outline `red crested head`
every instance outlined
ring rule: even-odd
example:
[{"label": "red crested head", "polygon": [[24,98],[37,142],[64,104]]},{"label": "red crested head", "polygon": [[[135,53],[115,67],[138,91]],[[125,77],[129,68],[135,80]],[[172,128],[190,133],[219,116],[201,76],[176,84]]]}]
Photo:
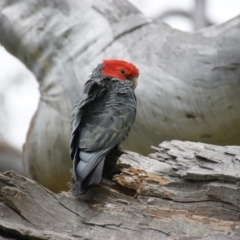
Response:
[{"label": "red crested head", "polygon": [[105,60],[103,61],[103,65],[102,74],[122,80],[129,80],[133,82],[134,88],[137,86],[137,79],[139,75],[139,71],[136,66],[131,63],[122,60],[118,60],[112,59],[110,60]]}]

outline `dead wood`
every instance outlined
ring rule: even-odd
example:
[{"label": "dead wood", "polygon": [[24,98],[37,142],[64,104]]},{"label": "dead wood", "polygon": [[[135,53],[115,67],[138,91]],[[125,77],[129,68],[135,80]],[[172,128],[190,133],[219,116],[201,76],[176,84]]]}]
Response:
[{"label": "dead wood", "polygon": [[165,142],[154,148],[155,152],[146,157],[133,152],[113,153],[108,157],[107,165],[117,160],[112,181],[106,178],[98,185],[93,187],[86,195],[79,197],[74,196],[73,190],[59,194],[54,194],[39,184],[14,172],[7,172],[0,175],[1,199],[0,235],[4,238],[11,237],[18,239],[162,239],[177,239],[181,240],[194,239],[240,239],[240,147],[232,146],[223,147],[199,143],[175,141]]}]

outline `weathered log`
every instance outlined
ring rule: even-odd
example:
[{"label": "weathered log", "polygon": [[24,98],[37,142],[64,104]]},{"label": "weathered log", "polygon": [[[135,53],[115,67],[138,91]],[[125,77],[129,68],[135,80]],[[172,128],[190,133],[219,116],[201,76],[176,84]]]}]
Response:
[{"label": "weathered log", "polygon": [[107,163],[111,163],[113,158],[118,158],[116,164],[112,182],[106,178],[99,185],[92,187],[85,196],[75,197],[72,191],[55,194],[46,189],[34,181],[13,172],[7,172],[0,175],[1,199],[0,235],[4,237],[40,239],[162,239],[177,240],[203,239],[207,240],[214,239],[240,239],[240,147],[231,146],[223,147],[199,143],[175,141],[165,142],[154,148],[156,152],[145,157],[133,152],[125,152],[120,156],[113,152],[108,158]]},{"label": "weathered log", "polygon": [[239,75],[240,71],[240,20],[239,16],[221,25],[211,27],[191,33],[187,33],[175,30],[162,23],[149,20],[127,1],[109,0],[102,1],[96,0],[63,0],[59,1],[31,0],[1,0],[0,5],[0,41],[7,50],[23,62],[35,75],[39,83],[41,96],[37,112],[34,117],[29,131],[23,154],[25,169],[28,175],[54,191],[58,191],[64,188],[66,181],[71,178],[68,170],[71,165],[68,152],[69,146],[70,126],[69,119],[73,104],[76,100],[83,84],[88,78],[93,68],[105,58],[119,58],[132,61],[140,68],[140,74],[139,85],[136,91],[138,102],[138,115],[129,138],[125,144],[126,148],[144,154],[150,151],[150,145],[155,145],[164,140],[176,139],[198,141],[219,144],[240,144],[240,113],[239,109],[240,101]]}]

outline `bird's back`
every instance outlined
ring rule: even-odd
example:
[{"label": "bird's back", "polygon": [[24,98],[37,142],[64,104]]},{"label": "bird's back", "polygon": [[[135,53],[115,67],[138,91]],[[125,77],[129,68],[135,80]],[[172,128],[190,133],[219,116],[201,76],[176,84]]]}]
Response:
[{"label": "bird's back", "polygon": [[135,120],[136,112],[136,99],[133,91],[129,82],[121,82],[117,80],[115,82],[113,79],[113,83],[110,90],[107,91],[103,96],[99,98],[87,105],[84,109],[82,118],[80,126],[80,149],[90,151],[94,151],[107,148],[112,147],[119,143],[126,137],[127,131]]}]

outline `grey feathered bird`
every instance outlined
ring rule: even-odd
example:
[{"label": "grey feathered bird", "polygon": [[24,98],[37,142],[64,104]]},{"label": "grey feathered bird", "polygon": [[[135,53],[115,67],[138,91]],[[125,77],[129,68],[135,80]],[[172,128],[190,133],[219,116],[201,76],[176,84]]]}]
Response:
[{"label": "grey feathered bird", "polygon": [[71,142],[71,157],[73,161],[73,171],[75,179],[77,183],[77,194],[82,194],[86,192],[92,184],[98,184],[101,180],[105,157],[114,147],[119,145],[128,135],[131,126],[135,120],[137,103],[134,91],[137,85],[137,80],[139,73],[138,69],[133,64],[120,60],[105,60],[94,69],[90,78],[84,85],[84,89],[74,107],[71,120],[72,129]]}]

